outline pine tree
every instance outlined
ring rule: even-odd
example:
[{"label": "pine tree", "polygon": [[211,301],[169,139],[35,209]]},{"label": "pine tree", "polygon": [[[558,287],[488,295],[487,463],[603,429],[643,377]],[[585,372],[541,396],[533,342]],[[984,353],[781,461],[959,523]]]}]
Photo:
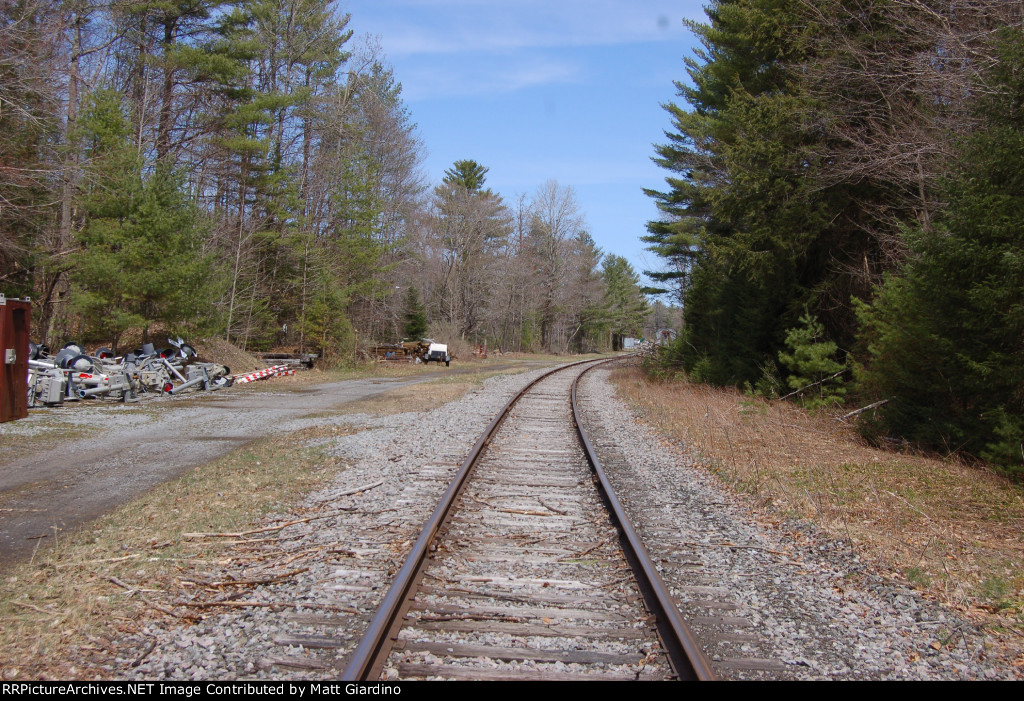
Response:
[{"label": "pine tree", "polygon": [[481,191],[486,180],[486,173],[490,170],[473,160],[459,160],[454,162],[453,167],[445,170],[444,182],[451,185],[459,185],[472,192]]},{"label": "pine tree", "polygon": [[417,288],[411,285],[407,290],[404,299],[404,310],[403,314],[404,324],[404,337],[411,340],[417,340],[425,337],[428,331],[428,322],[426,309],[421,302]]},{"label": "pine tree", "polygon": [[842,403],[846,390],[841,376],[847,369],[846,363],[836,360],[838,345],[824,338],[824,328],[818,320],[806,312],[800,319],[800,325],[787,331],[785,342],[789,352],[779,352],[779,362],[792,373],[787,377],[787,383],[804,406],[812,409]]},{"label": "pine tree", "polygon": [[794,327],[805,308],[827,307],[826,330],[830,335],[851,327],[849,306],[824,305],[825,292],[831,288],[845,254],[836,239],[832,220],[843,198],[812,178],[819,163],[820,128],[807,121],[813,106],[803,91],[800,67],[814,29],[800,3],[789,0],[719,0],[707,9],[709,24],[690,24],[705,48],[687,63],[692,85],[677,83],[679,94],[689,105],[689,110],[674,104],[665,105],[674,122],[668,143],[658,147],[655,162],[672,172],[665,192],[649,190],[664,217],[648,225],[650,250],[665,258],[669,269],[654,275],[683,296],[684,328],[669,358],[703,380],[718,384],[753,382],[784,346],[787,329]]},{"label": "pine tree", "polygon": [[947,182],[948,210],[937,218],[934,234],[920,229],[910,233],[911,257],[903,276],[889,276],[872,305],[861,310],[868,361],[862,375],[864,392],[891,400],[866,422],[866,431],[892,433],[947,452],[963,450],[1018,471],[1024,469],[1024,334],[1024,176],[1020,166],[1024,157],[1024,44],[1018,28],[1001,31],[996,49],[998,59],[983,78],[975,111],[983,125],[961,148],[962,171]]},{"label": "pine tree", "polygon": [[77,238],[82,249],[73,256],[72,279],[75,309],[81,314],[86,328],[111,340],[115,346],[121,333],[129,327],[142,327],[145,337],[151,325],[161,322],[169,332],[197,331],[196,320],[210,317],[211,296],[215,279],[209,256],[203,252],[201,244],[205,237],[197,211],[182,192],[181,180],[163,164],[150,173],[143,173],[141,160],[131,142],[132,132],[127,119],[121,110],[122,95],[111,91],[99,91],[91,97],[79,123],[91,165],[86,177],[91,184],[81,199],[87,222]]},{"label": "pine tree", "polygon": [[604,301],[608,323],[611,333],[620,337],[640,337],[650,309],[640,285],[639,276],[624,257],[610,254],[602,259],[602,276],[605,287]]}]

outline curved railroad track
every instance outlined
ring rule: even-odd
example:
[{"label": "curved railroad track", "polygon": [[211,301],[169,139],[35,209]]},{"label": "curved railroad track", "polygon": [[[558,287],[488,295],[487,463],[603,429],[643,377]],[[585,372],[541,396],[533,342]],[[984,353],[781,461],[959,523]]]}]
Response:
[{"label": "curved railroad track", "polygon": [[693,638],[608,483],[577,414],[576,388],[579,377],[599,363],[591,362],[562,367],[540,377],[509,402],[476,443],[423,530],[344,671],[345,680],[448,678],[478,679],[713,679],[711,667]]}]

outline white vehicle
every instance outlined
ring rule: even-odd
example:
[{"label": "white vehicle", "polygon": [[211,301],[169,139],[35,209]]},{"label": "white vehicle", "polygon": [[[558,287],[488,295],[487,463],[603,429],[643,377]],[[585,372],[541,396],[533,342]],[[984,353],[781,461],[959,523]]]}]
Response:
[{"label": "white vehicle", "polygon": [[436,361],[437,362],[444,362],[446,366],[450,366],[451,357],[448,351],[447,345],[434,342],[430,342],[429,346],[424,358],[424,362]]}]

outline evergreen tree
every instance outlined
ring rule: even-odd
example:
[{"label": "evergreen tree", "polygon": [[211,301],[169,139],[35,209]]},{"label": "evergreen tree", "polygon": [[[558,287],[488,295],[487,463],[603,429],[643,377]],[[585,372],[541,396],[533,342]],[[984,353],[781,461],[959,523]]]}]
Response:
[{"label": "evergreen tree", "polygon": [[407,289],[404,299],[404,310],[403,314],[404,324],[404,337],[411,340],[417,340],[425,337],[428,331],[428,323],[426,309],[421,302],[418,291],[413,285]]},{"label": "evergreen tree", "polygon": [[472,192],[481,191],[486,180],[486,173],[490,170],[473,160],[459,160],[454,163],[452,168],[445,170],[444,182],[451,185],[459,185]]},{"label": "evergreen tree", "polygon": [[608,323],[611,333],[620,337],[640,337],[650,309],[640,285],[639,276],[624,257],[608,254],[602,261],[602,275],[605,287],[604,301],[607,312]]},{"label": "evergreen tree", "polygon": [[672,172],[667,192],[650,191],[664,217],[648,225],[650,249],[667,260],[668,270],[655,273],[654,278],[674,286],[683,297],[684,328],[669,358],[703,380],[719,384],[752,383],[785,346],[786,331],[796,325],[803,309],[825,307],[824,321],[829,335],[852,329],[850,305],[825,304],[826,292],[840,274],[846,255],[833,223],[843,196],[812,178],[820,162],[821,129],[807,120],[814,106],[802,89],[801,67],[814,29],[800,3],[789,0],[721,0],[708,7],[709,24],[690,24],[705,48],[687,63],[692,86],[677,82],[680,96],[689,104],[689,110],[673,104],[665,105],[675,125],[667,144],[658,147],[655,162]]},{"label": "evergreen tree", "polygon": [[464,160],[455,163],[453,168],[448,170],[442,183],[435,188],[433,200],[435,212],[433,234],[441,250],[444,268],[438,299],[440,307],[438,316],[454,325],[463,339],[475,333],[484,319],[488,301],[489,269],[494,265],[497,251],[502,248],[509,234],[511,216],[501,197],[488,189],[482,189],[487,169],[474,161]]},{"label": "evergreen tree", "polygon": [[838,348],[836,344],[824,338],[824,329],[820,322],[806,312],[800,319],[800,325],[787,332],[785,342],[789,352],[779,352],[779,362],[792,373],[787,377],[787,383],[805,407],[816,408],[842,403],[846,390],[841,376],[847,369],[847,364],[836,360]]},{"label": "evergreen tree", "polygon": [[163,165],[144,175],[141,160],[131,142],[132,131],[121,109],[122,97],[111,91],[99,91],[91,97],[79,123],[91,164],[86,176],[90,183],[81,199],[87,222],[77,238],[82,249],[73,256],[72,281],[75,309],[82,315],[86,328],[117,343],[119,335],[129,327],[142,327],[145,336],[152,325],[160,321],[169,332],[196,331],[195,320],[209,317],[213,278],[211,262],[200,246],[205,237],[198,212],[181,191],[181,180]]},{"label": "evergreen tree", "polygon": [[948,209],[936,222],[936,233],[914,230],[910,235],[911,257],[903,276],[889,276],[871,307],[863,307],[864,339],[869,357],[862,375],[864,391],[889,400],[864,426],[871,433],[883,431],[949,452],[963,450],[1019,471],[1024,469],[1024,319],[1024,170],[1024,44],[1018,28],[1000,32],[997,58],[978,90],[976,116],[983,124],[962,147],[962,172],[947,183]]}]

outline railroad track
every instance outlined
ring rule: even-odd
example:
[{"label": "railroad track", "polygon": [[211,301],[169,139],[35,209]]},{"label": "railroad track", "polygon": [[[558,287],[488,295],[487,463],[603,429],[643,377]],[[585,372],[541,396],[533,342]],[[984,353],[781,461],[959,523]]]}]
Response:
[{"label": "railroad track", "polygon": [[576,381],[595,362],[572,365],[546,374],[523,390],[492,422],[458,472],[416,543],[343,673],[346,680],[447,678],[466,679],[712,679],[711,667],[693,639],[608,484],[585,433],[574,418]]}]

